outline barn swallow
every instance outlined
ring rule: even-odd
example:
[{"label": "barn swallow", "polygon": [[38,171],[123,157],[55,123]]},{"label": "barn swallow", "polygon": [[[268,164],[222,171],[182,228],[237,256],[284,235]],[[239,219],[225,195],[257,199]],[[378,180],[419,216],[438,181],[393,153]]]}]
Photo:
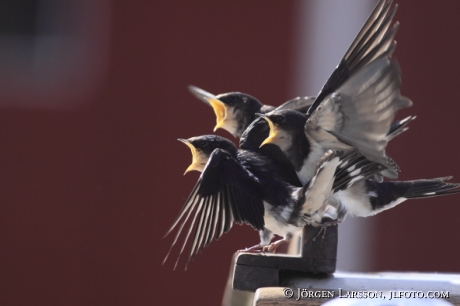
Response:
[{"label": "barn swallow", "polygon": [[[196,97],[213,108],[216,118],[216,125],[214,131],[221,128],[227,131],[235,137],[239,138],[252,121],[257,118],[254,114],[258,113],[265,113],[275,109],[275,106],[266,105],[262,104],[258,99],[248,94],[237,92],[232,92],[215,95],[195,86],[189,85],[189,91]],[[282,104],[278,109],[294,109],[300,111],[306,112],[314,101],[314,97],[298,97]]]},{"label": "barn swallow", "polygon": [[[371,178],[358,182],[349,188],[340,191],[332,195],[329,199],[329,204],[337,209],[338,214],[335,218],[340,222],[344,219],[346,215],[362,217],[370,216],[393,207],[409,199],[424,198],[453,194],[460,192],[460,190],[457,189],[460,185],[456,183],[446,183],[452,177],[444,177],[442,178],[417,180],[411,181],[402,181],[384,182]],[[298,140],[304,138],[303,129],[306,119],[306,115],[295,111],[275,111],[262,116],[269,121],[269,126],[273,127],[270,134],[272,138],[268,138],[270,142],[282,145],[282,150],[292,158],[301,156],[303,151],[306,147],[303,141]],[[392,138],[401,133],[402,130],[407,129],[406,125],[411,121],[415,119],[415,116],[411,116],[399,121],[395,122],[387,137]]]},{"label": "barn swallow", "polygon": [[[395,172],[398,168],[385,153],[387,142],[407,129],[407,124],[416,118],[412,115],[391,125],[396,111],[411,104],[407,98],[401,97],[399,93],[400,81],[400,72],[396,62],[383,57],[374,61],[353,76],[331,95],[310,115],[290,110],[275,110],[265,114],[259,114],[269,125],[269,135],[260,145],[277,144],[293,165],[301,182],[309,182],[315,173],[315,166],[326,150],[349,150],[358,152],[367,159]],[[436,179],[395,182],[380,182],[370,179],[364,180],[345,190],[335,193],[329,200],[329,204],[337,208],[342,212],[338,219],[343,220],[345,214],[364,217],[372,215],[393,207],[410,198],[423,198],[458,193],[459,184],[446,182],[450,177]]]},{"label": "barn swallow", "polygon": [[[258,153],[238,149],[231,141],[216,135],[207,135],[186,139],[178,139],[191,149],[192,161],[186,172],[194,170],[202,172],[198,181],[167,234],[177,227],[178,229],[172,245],[165,261],[176,243],[186,223],[190,224],[179,255],[183,252],[190,237],[191,245],[188,255],[187,264],[200,251],[211,242],[213,238],[218,239],[232,227],[233,223],[247,223],[260,232],[260,244],[245,250],[251,251],[262,248],[268,251],[274,251],[284,241],[289,241],[293,234],[301,230],[307,224],[320,226],[328,205],[327,200],[333,194],[348,188],[381,170],[383,166],[370,162],[358,154],[352,154],[341,156],[329,150],[321,157],[311,182],[303,187],[297,187],[289,184],[280,175],[279,166],[267,157]],[[282,239],[270,244],[274,234],[279,235]]]}]

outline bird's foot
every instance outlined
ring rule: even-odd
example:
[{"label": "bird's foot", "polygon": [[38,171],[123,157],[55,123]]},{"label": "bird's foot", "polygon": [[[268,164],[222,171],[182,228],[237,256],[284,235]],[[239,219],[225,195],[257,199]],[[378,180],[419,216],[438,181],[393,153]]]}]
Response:
[{"label": "bird's foot", "polygon": [[263,248],[263,252],[276,253],[276,251],[281,244],[285,242],[284,238],[274,242],[267,246],[264,246]]},{"label": "bird's foot", "polygon": [[322,234],[322,235],[321,239],[324,240],[327,230],[328,227],[331,226],[336,226],[341,222],[338,220],[327,220],[329,221],[325,221],[320,225],[320,229],[318,233],[313,239],[313,241],[316,241],[317,238]]},{"label": "bird's foot", "polygon": [[259,253],[263,252],[263,247],[259,244],[245,249],[239,250],[236,252],[237,254],[242,253]]}]

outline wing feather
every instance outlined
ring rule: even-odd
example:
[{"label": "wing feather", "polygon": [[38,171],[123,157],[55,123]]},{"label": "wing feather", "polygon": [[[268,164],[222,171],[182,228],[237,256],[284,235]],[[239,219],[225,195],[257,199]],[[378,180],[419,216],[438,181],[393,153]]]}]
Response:
[{"label": "wing feather", "polygon": [[392,0],[380,0],[370,15],[360,31],[339,63],[321,90],[316,99],[306,114],[312,114],[320,105],[323,100],[332,93],[350,78],[354,74],[372,61],[385,53],[390,57],[394,49],[393,39],[398,27],[397,25],[387,33],[387,30],[397,10],[397,6],[390,10]]},{"label": "wing feather", "polygon": [[397,178],[398,167],[391,158],[387,156],[385,150],[389,140],[388,133],[396,113],[401,108],[412,105],[410,100],[400,96],[399,90],[401,83],[399,65],[394,61],[392,62],[384,55],[362,69],[351,78],[332,94],[327,97],[311,115],[305,125],[305,134],[309,140],[317,143],[326,149],[347,150],[354,148],[371,161],[383,165],[386,169],[384,175],[393,178]]},{"label": "wing feather", "polygon": [[188,226],[175,266],[175,268],[189,240],[190,246],[186,265],[214,239],[219,239],[223,233],[229,231],[235,221],[238,224],[247,223],[257,230],[262,230],[264,226],[263,216],[264,212],[262,197],[262,188],[256,178],[226,151],[217,148],[211,155],[205,168],[198,181],[167,234],[180,224],[173,242],[165,259],[167,259],[172,249],[177,242],[186,224]]}]

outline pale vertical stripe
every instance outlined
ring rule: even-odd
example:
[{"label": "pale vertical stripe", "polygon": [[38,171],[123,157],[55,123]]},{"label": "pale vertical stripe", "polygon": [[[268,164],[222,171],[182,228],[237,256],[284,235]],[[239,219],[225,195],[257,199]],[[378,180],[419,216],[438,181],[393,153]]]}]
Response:
[{"label": "pale vertical stripe", "polygon": [[[306,95],[317,95],[327,78],[336,66],[346,51],[375,5],[377,0],[305,0],[297,2],[294,30],[295,34],[292,60],[291,64],[293,76],[290,91],[292,97]],[[338,269],[349,271],[365,271],[369,269],[372,263],[372,235],[373,231],[372,218],[348,218],[339,226]]]}]

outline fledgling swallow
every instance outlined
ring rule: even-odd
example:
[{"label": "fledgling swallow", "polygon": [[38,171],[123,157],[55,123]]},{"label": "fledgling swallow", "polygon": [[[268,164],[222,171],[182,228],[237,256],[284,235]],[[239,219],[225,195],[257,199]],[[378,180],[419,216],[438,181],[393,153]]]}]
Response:
[{"label": "fledgling swallow", "polygon": [[[237,92],[232,92],[215,95],[195,86],[189,85],[189,90],[193,95],[213,108],[216,118],[216,125],[214,131],[221,128],[227,131],[235,137],[239,138],[247,127],[257,118],[254,114],[259,113],[266,113],[276,108],[274,106],[262,104],[258,99],[248,94]],[[298,97],[284,103],[277,109],[293,109],[306,112],[314,101],[314,97]]]},{"label": "fledgling swallow", "polygon": [[[213,238],[218,239],[231,228],[234,222],[238,224],[247,223],[260,232],[260,243],[244,251],[252,251],[263,248],[268,251],[275,251],[282,241],[289,241],[293,234],[301,230],[307,224],[320,226],[328,205],[328,198],[333,194],[348,188],[381,170],[382,166],[370,162],[358,154],[351,154],[341,158],[331,151],[325,153],[320,160],[314,176],[310,182],[303,187],[296,187],[283,180],[279,166],[267,157],[258,153],[238,149],[231,141],[216,135],[206,135],[187,139],[179,139],[191,149],[193,158],[192,165],[187,168],[188,171],[196,170],[202,172],[198,181],[167,234],[178,227],[173,243],[165,261],[176,243],[186,223],[190,224],[179,255],[183,252],[187,241],[191,240],[187,263],[200,251],[211,242]],[[274,234],[284,238],[271,244]]]},{"label": "fledgling swallow", "polygon": [[[335,70],[329,78],[308,111],[306,116],[311,117],[317,108],[327,107],[328,102],[324,99],[333,99],[336,91],[346,83],[351,84],[349,79],[356,75],[364,67],[374,62],[374,66],[377,59],[390,58],[395,47],[394,37],[399,26],[397,22],[391,30],[387,31],[396,12],[397,6],[390,10],[392,2],[381,0],[377,5]],[[374,135],[369,139],[364,138],[360,139],[350,133],[351,140],[357,140],[356,145],[360,146],[367,157],[377,162],[383,162],[389,169],[382,173],[391,178],[396,178],[399,168],[385,153],[386,142],[407,129],[406,125],[416,117],[409,116],[403,120],[394,122],[388,129],[382,127],[383,122],[387,124],[391,120],[380,120],[379,124],[368,122],[374,124],[374,128],[381,129],[377,134],[373,131]],[[240,148],[255,151],[262,150],[271,145],[270,140],[264,141],[269,138],[270,129],[266,121],[259,117],[244,132],[240,140]],[[308,182],[315,167],[315,163],[324,152],[319,144],[306,149],[306,143],[300,143],[301,150],[312,150],[312,158],[303,170],[301,168],[298,151],[293,153],[294,165],[302,183]],[[311,118],[310,123],[311,131],[318,136],[326,136],[323,140],[324,145],[329,140],[335,141],[334,136],[326,133],[315,133],[314,129],[334,123],[325,121],[330,119],[335,120],[340,119],[323,116],[319,122]],[[411,106],[410,99],[400,98],[397,104],[399,108]],[[353,109],[348,109],[352,115],[349,119],[355,117],[362,119],[361,113],[367,109],[360,109],[356,107],[356,111],[353,115]],[[386,86],[388,80],[379,80],[374,82],[374,90],[380,86]],[[365,142],[373,138],[385,140],[370,144]],[[394,114],[395,110],[385,113],[391,118]],[[382,175],[376,175],[379,181],[383,180]],[[348,139],[344,138],[342,144],[348,144]],[[391,84],[399,86],[397,81]],[[352,86],[367,85],[363,83]],[[347,89],[353,89],[349,85]],[[341,123],[337,120],[336,125]],[[399,71],[394,74],[399,75]],[[264,146],[260,147],[263,142]]]},{"label": "fledgling swallow", "polygon": [[[260,116],[267,121],[270,130],[269,135],[261,145],[263,146],[268,143],[277,145],[292,163],[301,182],[307,182],[311,180],[315,170],[315,166],[326,151],[334,150],[356,151],[367,159],[392,170],[398,169],[386,155],[385,150],[388,141],[405,130],[407,124],[415,118],[411,116],[390,125],[397,110],[410,104],[407,99],[400,96],[399,91],[400,84],[399,69],[396,63],[382,57],[365,67],[329,97],[310,115],[290,110],[276,110]],[[412,198],[421,198],[458,193],[459,184],[445,182],[448,178],[397,182],[380,182],[370,179],[364,180],[347,189],[336,193],[329,198],[330,204],[339,210],[338,220],[342,221],[346,214],[363,217],[373,215]]]}]

